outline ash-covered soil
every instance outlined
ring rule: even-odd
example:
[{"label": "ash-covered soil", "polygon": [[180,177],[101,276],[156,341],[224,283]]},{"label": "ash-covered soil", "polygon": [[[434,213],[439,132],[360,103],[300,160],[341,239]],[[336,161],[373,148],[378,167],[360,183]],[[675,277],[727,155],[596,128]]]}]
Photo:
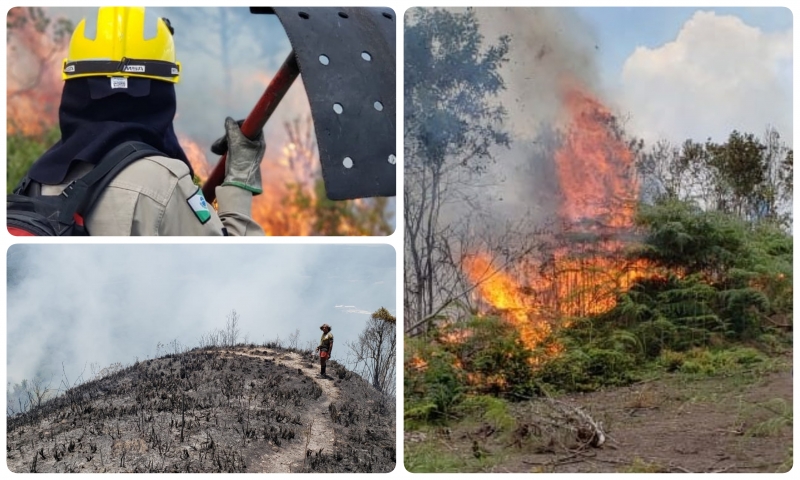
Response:
[{"label": "ash-covered soil", "polygon": [[255,346],[239,346],[231,348],[205,348],[137,363],[105,377],[82,384],[24,414],[7,418],[7,467],[13,472],[387,472],[396,468],[395,409],[394,400],[383,397],[366,382],[334,361],[328,363],[328,378],[319,378],[319,367],[308,352]]}]

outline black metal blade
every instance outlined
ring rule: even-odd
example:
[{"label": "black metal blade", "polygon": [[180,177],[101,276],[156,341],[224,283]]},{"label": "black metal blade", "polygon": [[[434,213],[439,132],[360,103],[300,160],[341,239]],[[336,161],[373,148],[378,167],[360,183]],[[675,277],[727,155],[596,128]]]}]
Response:
[{"label": "black metal blade", "polygon": [[396,195],[396,16],[389,8],[270,7],[252,7],[252,13],[276,13],[284,27],[296,55],[303,83],[309,98],[328,198],[337,200]]}]

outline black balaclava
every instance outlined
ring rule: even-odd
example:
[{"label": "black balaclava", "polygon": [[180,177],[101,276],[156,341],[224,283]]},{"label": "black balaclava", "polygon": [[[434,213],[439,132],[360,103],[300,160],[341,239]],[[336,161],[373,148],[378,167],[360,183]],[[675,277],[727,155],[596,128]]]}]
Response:
[{"label": "black balaclava", "polygon": [[176,111],[176,97],[174,84],[168,82],[135,77],[127,77],[124,89],[119,78],[115,84],[110,77],[84,77],[65,81],[59,112],[61,139],[34,163],[28,174],[31,179],[43,184],[55,185],[63,182],[73,161],[83,161],[95,165],[113,148],[126,141],[140,141],[162,152],[165,156],[183,161],[192,169],[187,157],[179,143],[172,124]]}]

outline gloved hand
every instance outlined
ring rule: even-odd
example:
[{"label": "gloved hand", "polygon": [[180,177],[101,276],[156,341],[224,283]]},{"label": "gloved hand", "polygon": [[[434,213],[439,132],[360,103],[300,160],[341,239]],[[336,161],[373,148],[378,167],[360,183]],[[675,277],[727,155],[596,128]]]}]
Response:
[{"label": "gloved hand", "polygon": [[237,122],[228,116],[225,121],[226,135],[213,143],[211,147],[212,152],[219,155],[227,153],[225,178],[221,186],[230,185],[245,189],[256,195],[263,193],[260,169],[260,165],[266,148],[263,132],[259,132],[257,140],[249,140],[241,131],[240,126],[243,121]]},{"label": "gloved hand", "polygon": [[[228,147],[227,134],[219,138],[213,142],[210,148],[211,152],[219,156],[225,155],[228,151]],[[241,120],[235,121],[240,130],[245,120],[241,118]]]}]

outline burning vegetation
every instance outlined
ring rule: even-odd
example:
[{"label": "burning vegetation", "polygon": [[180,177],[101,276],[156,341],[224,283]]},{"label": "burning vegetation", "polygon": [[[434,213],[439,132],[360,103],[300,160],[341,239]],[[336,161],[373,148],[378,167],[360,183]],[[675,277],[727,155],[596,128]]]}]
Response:
[{"label": "burning vegetation", "polygon": [[[687,141],[675,147],[665,141],[646,149],[595,92],[580,68],[591,65],[592,48],[582,49],[551,27],[565,21],[559,9],[414,9],[406,33],[406,288],[405,397],[406,467],[413,472],[530,471],[597,471],[637,462],[642,438],[652,438],[654,447],[645,453],[672,461],[674,442],[663,438],[664,431],[683,442],[690,427],[676,426],[685,404],[672,408],[654,431],[643,433],[655,414],[645,410],[670,403],[676,384],[739,376],[757,383],[770,374],[787,376],[792,343],[792,294],[791,181],[793,153],[771,129],[763,139],[733,131],[725,143]],[[704,458],[714,457],[707,444],[719,445],[719,430],[705,433]],[[531,84],[500,98],[507,78],[522,86],[521,77]],[[660,392],[649,399],[638,381],[646,378]],[[530,114],[504,100],[524,101],[531,97]],[[618,399],[638,389],[638,396],[624,408]],[[516,133],[511,147],[505,120],[513,120]],[[482,84],[457,81],[479,75],[491,78]],[[784,425],[775,436],[790,437],[792,430]],[[534,139],[524,127],[539,122]],[[499,104],[513,112],[507,116],[492,107]],[[495,189],[492,180],[512,180]],[[736,461],[724,469],[738,470]]]},{"label": "burning vegetation", "polygon": [[[462,269],[475,288],[473,297],[482,313],[498,313],[518,330],[521,343],[533,352],[557,327],[568,325],[570,318],[601,314],[615,308],[618,294],[627,290],[637,278],[653,271],[646,261],[628,259],[624,251],[635,242],[636,230],[634,223],[635,205],[638,194],[638,183],[634,172],[632,144],[626,141],[612,114],[596,97],[573,81],[568,81],[563,94],[564,112],[564,132],[559,146],[551,155],[556,167],[560,198],[558,218],[561,231],[549,237],[549,254],[532,262],[506,265],[504,269],[494,265],[492,252],[479,252],[468,254]],[[550,353],[561,349],[551,348]]]},{"label": "burning vegetation", "polygon": [[[537,168],[530,189],[541,188],[550,217],[524,221],[518,229],[477,235],[480,215],[446,224],[443,205],[458,203],[458,197],[451,197],[471,175],[480,175],[486,170],[475,166],[477,151],[490,158],[484,138],[494,138],[498,148],[505,146],[506,136],[492,121],[468,116],[474,111],[468,108],[462,121],[443,124],[455,131],[439,143],[425,125],[409,125],[406,157],[415,170],[407,170],[407,217],[406,332],[409,336],[406,363],[408,397],[414,400],[406,418],[449,418],[460,394],[489,393],[513,398],[528,397],[552,388],[587,391],[606,385],[627,384],[637,377],[636,368],[673,354],[769,332],[791,308],[787,302],[791,289],[791,240],[781,228],[775,204],[758,211],[768,213],[758,222],[727,205],[747,205],[729,180],[735,168],[763,168],[762,185],[751,184],[752,197],[763,188],[791,193],[791,185],[780,179],[791,172],[792,151],[776,143],[777,135],[768,136],[765,144],[734,131],[727,144],[688,144],[668,155],[644,148],[586,82],[564,69],[554,85],[559,107],[539,132],[530,160]],[[464,32],[475,19],[471,10],[461,15],[436,9],[419,13],[418,22],[437,22],[475,42],[481,38]],[[690,200],[698,195],[685,170],[688,163],[712,186],[701,191],[727,192],[699,203]],[[458,56],[462,44],[442,40],[449,30],[440,29],[435,36],[415,23],[413,33],[422,41],[440,42]],[[678,179],[656,175],[657,171],[676,172],[686,181],[685,193],[675,188],[642,194],[642,183],[672,186]],[[503,36],[483,60],[500,66],[506,45]],[[431,92],[411,90],[405,94],[422,102]],[[485,101],[496,93],[488,89],[471,93]],[[748,152],[762,152],[757,159],[731,161],[745,157]],[[461,116],[458,105],[440,114]],[[478,189],[465,202],[478,204]],[[454,137],[463,138],[464,145],[453,145]],[[450,404],[441,391],[450,392]],[[436,91],[445,98],[449,91]]]}]

